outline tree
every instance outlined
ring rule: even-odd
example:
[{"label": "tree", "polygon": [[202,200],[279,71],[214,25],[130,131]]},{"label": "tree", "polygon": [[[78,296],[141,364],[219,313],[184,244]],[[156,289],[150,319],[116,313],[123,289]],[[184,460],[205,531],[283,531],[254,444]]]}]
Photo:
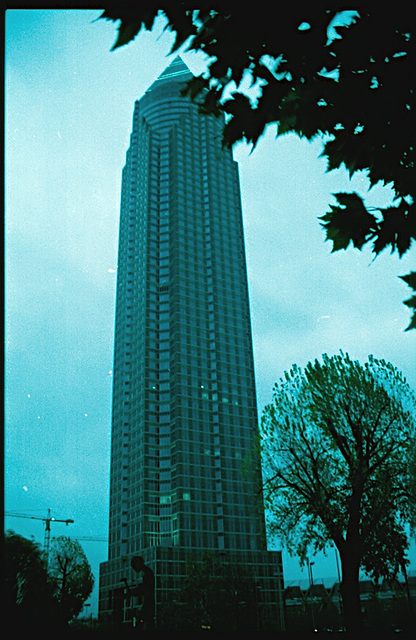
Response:
[{"label": "tree", "polygon": [[50,552],[49,561],[49,573],[56,585],[56,596],[59,603],[60,613],[62,621],[66,623],[77,616],[82,609],[84,603],[91,593],[94,585],[94,580],[92,572],[86,556],[79,542],[65,536],[60,536],[53,539]]},{"label": "tree", "polygon": [[[357,193],[334,193],[337,202],[321,218],[327,239],[333,243],[333,251],[345,249],[351,244],[358,249],[371,242],[375,257],[387,247],[401,256],[408,251],[416,236],[415,152],[416,142],[414,75],[416,47],[411,3],[399,0],[390,12],[378,0],[354,0],[347,5],[340,0],[300,0],[280,6],[270,15],[270,2],[259,0],[252,11],[238,3],[153,2],[149,0],[125,8],[121,5],[103,10],[102,18],[119,22],[118,36],[113,48],[127,44],[144,28],[150,30],[160,12],[165,15],[168,28],[176,34],[172,52],[185,45],[188,50],[205,52],[208,60],[208,72],[189,81],[188,92],[206,113],[225,112],[224,144],[229,146],[243,138],[254,146],[268,125],[276,126],[278,136],[293,132],[308,139],[321,136],[329,171],[345,165],[350,175],[362,170],[367,172],[371,187],[380,181],[393,187],[394,199],[390,206],[376,210],[368,208]],[[405,303],[415,311],[408,329],[416,327],[416,295]],[[415,290],[416,271],[405,276],[407,284]]]},{"label": "tree", "polygon": [[5,535],[4,560],[4,611],[9,624],[5,623],[5,628],[23,627],[27,629],[44,629],[53,625],[56,620],[56,602],[54,596],[55,588],[48,575],[45,558],[41,549],[38,544],[9,530]]},{"label": "tree", "polygon": [[393,576],[406,562],[407,539],[406,527],[416,512],[414,484],[414,444],[416,432],[416,400],[404,377],[392,364],[372,357],[363,365],[342,353],[331,357],[325,354],[321,361],[309,362],[303,371],[295,364],[274,387],[272,403],[265,407],[261,421],[261,446],[264,465],[265,495],[269,509],[271,530],[286,544],[290,552],[299,554],[303,564],[309,553],[323,550],[329,545],[335,545],[340,555],[342,571],[342,595],[345,620],[348,629],[360,628],[361,616],[358,579],[360,566],[374,579]]}]

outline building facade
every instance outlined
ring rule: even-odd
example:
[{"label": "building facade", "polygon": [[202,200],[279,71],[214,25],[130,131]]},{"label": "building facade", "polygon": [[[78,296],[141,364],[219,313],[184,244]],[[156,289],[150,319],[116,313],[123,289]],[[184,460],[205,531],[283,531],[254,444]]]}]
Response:
[{"label": "building facade", "polygon": [[267,552],[259,463],[246,463],[256,447],[257,415],[251,329],[238,169],[230,150],[222,148],[222,119],[200,114],[196,105],[179,93],[182,86],[192,75],[180,58],[175,59],[135,105],[132,132],[122,179],[114,357],[108,561],[100,566],[100,617],[116,624],[130,624],[132,615],[121,579],[133,580],[129,560],[140,554],[156,576],[156,622],[163,603],[173,597],[183,583],[189,560],[208,552],[227,563],[240,566],[255,579],[262,608],[266,607],[280,629],[283,580],[280,552]]}]

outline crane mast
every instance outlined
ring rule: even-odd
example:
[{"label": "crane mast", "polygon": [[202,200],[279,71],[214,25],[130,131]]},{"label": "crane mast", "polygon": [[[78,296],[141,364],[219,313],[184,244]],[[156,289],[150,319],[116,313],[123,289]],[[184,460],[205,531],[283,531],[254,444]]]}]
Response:
[{"label": "crane mast", "polygon": [[46,558],[47,564],[49,560],[50,538],[51,528],[51,522],[58,522],[67,524],[74,523],[74,519],[58,519],[51,516],[51,509],[48,509],[47,515],[45,518],[38,516],[32,516],[24,514],[12,514],[14,513],[5,514],[15,517],[19,517],[31,519],[41,520],[45,523],[44,544],[44,550]]}]

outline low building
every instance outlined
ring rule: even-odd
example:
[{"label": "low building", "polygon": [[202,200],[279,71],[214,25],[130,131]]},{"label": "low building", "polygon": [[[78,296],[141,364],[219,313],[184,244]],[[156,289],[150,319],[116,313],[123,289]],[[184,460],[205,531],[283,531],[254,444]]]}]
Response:
[{"label": "low building", "polygon": [[[314,581],[312,585],[308,580],[303,580],[286,584],[284,593],[287,630],[298,630],[312,628],[337,630],[343,628],[341,589],[339,579],[329,578]],[[361,605],[366,624],[373,629],[383,625],[389,625],[393,628],[402,628],[409,624],[410,619],[414,621],[416,609],[416,572],[410,572],[407,578],[400,576],[393,580],[385,580],[378,585],[368,579],[359,581]]]}]

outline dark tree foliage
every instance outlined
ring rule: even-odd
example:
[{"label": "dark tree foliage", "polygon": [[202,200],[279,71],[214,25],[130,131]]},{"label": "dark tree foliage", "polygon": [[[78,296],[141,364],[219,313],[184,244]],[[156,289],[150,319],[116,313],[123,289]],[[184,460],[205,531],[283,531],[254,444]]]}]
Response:
[{"label": "dark tree foliage", "polygon": [[[391,185],[395,196],[393,204],[385,208],[370,209],[357,193],[335,193],[336,202],[321,218],[327,239],[333,243],[333,251],[347,248],[350,244],[359,249],[370,242],[375,256],[387,248],[401,256],[407,252],[416,237],[415,170],[415,95],[414,90],[415,44],[413,4],[399,0],[389,7],[377,0],[353,0],[347,4],[339,0],[297,0],[291,3],[271,3],[261,0],[251,7],[233,2],[156,2],[148,0],[139,3],[106,8],[101,17],[120,23],[114,48],[127,44],[144,28],[150,30],[160,12],[166,16],[168,28],[176,34],[173,51],[186,44],[186,49],[205,52],[209,62],[207,73],[190,81],[187,92],[209,113],[225,112],[227,121],[224,131],[224,144],[229,145],[243,139],[255,145],[267,125],[275,124],[278,136],[292,132],[309,139],[321,135],[328,171],[345,165],[350,175],[359,170],[367,171],[371,186],[379,182]],[[416,327],[416,295],[405,302],[415,312],[408,329]],[[415,272],[403,277],[407,284],[416,291]],[[248,77],[256,90],[256,97],[246,90]]]},{"label": "dark tree foliage", "polygon": [[295,365],[274,388],[273,402],[264,409],[261,424],[261,441],[265,480],[265,494],[270,510],[270,526],[277,536],[304,561],[309,553],[326,548],[328,544],[335,545],[340,555],[342,570],[342,597],[347,626],[351,629],[360,624],[360,609],[358,581],[360,568],[377,581],[381,578],[390,578],[406,565],[407,538],[406,528],[409,524],[414,527],[416,510],[415,472],[416,400],[402,374],[390,363],[370,357],[364,366],[343,353],[307,364],[304,371]]},{"label": "dark tree foliage", "polygon": [[65,536],[59,536],[52,541],[49,559],[49,573],[56,585],[56,596],[62,621],[66,623],[75,618],[81,611],[85,602],[91,593],[94,585],[94,578],[86,556],[79,542]]},{"label": "dark tree foliage", "polygon": [[3,595],[4,615],[3,620],[4,628],[18,629],[22,628],[36,630],[51,628],[58,621],[58,612],[55,597],[55,585],[49,578],[45,559],[43,553],[38,544],[10,531],[5,534],[4,557],[4,570]]}]

